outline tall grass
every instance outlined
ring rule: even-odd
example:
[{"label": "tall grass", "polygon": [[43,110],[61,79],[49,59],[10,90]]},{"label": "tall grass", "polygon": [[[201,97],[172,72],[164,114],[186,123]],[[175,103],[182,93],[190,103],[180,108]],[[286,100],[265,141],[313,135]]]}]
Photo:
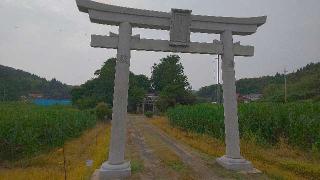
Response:
[{"label": "tall grass", "polygon": [[96,117],[88,112],[86,111],[80,111],[71,107],[62,106],[42,107],[30,104],[18,103],[0,103],[0,158],[3,160],[11,160],[33,155],[33,154],[59,146],[63,145],[65,141],[70,138],[77,137],[86,129],[92,127],[96,124]]},{"label": "tall grass", "polygon": [[[63,148],[54,148],[48,152],[37,155],[31,158],[25,159],[18,161],[1,164],[0,171],[0,179],[3,180],[61,180],[65,179],[65,173],[68,180],[87,180],[97,168],[99,168],[106,159],[109,145],[110,133],[110,124],[102,123],[98,123],[95,127],[87,130],[82,133],[82,135],[76,138],[66,141]],[[93,160],[93,166],[90,167],[86,166],[86,160]],[[64,164],[64,159],[66,159],[66,164]]]},{"label": "tall grass", "polygon": [[[296,146],[305,149],[315,149],[320,150],[320,103],[291,103],[287,104],[265,103],[252,103],[248,104],[240,104],[238,114],[239,118],[240,134],[243,137],[255,139],[258,143],[269,144],[273,144],[277,143],[282,139],[287,140],[290,145]],[[192,106],[178,106],[172,109],[169,109],[167,113],[171,125],[182,128],[182,129],[195,132],[202,134],[207,134],[214,137],[222,139],[224,138],[224,112],[222,106],[209,104],[199,104]]]},{"label": "tall grass", "polygon": [[[267,147],[258,145],[254,142],[246,139],[241,139],[241,152],[244,157],[252,162],[256,168],[264,172],[269,177],[253,177],[237,177],[232,179],[288,179],[292,180],[311,179],[319,179],[320,175],[320,157],[318,153],[313,153],[288,146],[289,145],[281,140],[276,146]],[[225,152],[225,146],[223,141],[205,134],[201,134],[184,130],[170,126],[169,121],[164,117],[159,117],[149,122],[158,127],[169,135],[199,151],[214,157],[221,157]],[[225,174],[222,169],[218,169],[217,173],[223,175]]]}]

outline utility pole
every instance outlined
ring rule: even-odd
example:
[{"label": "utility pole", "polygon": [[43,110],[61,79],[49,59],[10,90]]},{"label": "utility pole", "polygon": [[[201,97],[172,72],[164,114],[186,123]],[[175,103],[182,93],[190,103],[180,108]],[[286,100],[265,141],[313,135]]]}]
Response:
[{"label": "utility pole", "polygon": [[5,101],[6,91],[5,87],[4,86],[3,93],[3,103]]},{"label": "utility pole", "polygon": [[219,53],[217,58],[215,58],[217,61],[217,83],[216,96],[217,98],[216,99],[218,104],[222,103],[219,101],[221,100],[220,97],[220,57]]},{"label": "utility pole", "polygon": [[287,100],[287,79],[286,75],[288,71],[285,69],[284,70],[284,101],[286,104]]}]

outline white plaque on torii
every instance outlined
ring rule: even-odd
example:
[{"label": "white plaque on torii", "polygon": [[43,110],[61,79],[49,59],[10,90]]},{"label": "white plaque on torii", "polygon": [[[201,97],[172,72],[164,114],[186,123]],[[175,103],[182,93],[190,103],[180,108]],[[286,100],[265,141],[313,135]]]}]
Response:
[{"label": "white plaque on torii", "polygon": [[[250,46],[244,46],[239,43],[233,43],[233,35],[250,35],[256,32],[259,26],[263,25],[266,21],[267,16],[246,18],[221,17],[209,16],[192,15],[190,10],[172,9],[171,13],[137,9],[122,7],[99,3],[91,0],[76,0],[79,10],[89,14],[91,22],[95,23],[119,26],[119,34],[110,33],[110,36],[92,35],[91,40],[91,46],[93,47],[117,49],[117,57],[115,81],[110,148],[108,161],[103,164],[99,171],[100,179],[120,178],[131,175],[130,163],[124,159],[125,147],[126,142],[127,108],[129,73],[131,50],[144,51],[174,52],[198,54],[217,54],[222,55],[222,69],[225,127],[226,155],[217,159],[217,162],[225,168],[238,171],[250,171],[254,168],[251,163],[243,158],[240,154],[240,147],[235,80],[234,56],[254,56],[254,47]],[[146,28],[151,29],[166,30],[170,32],[170,40],[141,39],[139,35],[132,36],[132,28]],[[220,34],[220,40],[214,40],[210,43],[190,42],[190,32],[199,33]]]}]

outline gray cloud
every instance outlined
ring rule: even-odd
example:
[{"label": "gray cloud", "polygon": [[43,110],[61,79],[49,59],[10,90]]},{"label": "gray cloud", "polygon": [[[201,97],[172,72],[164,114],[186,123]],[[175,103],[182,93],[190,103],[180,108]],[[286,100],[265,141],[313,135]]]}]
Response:
[{"label": "gray cloud", "polygon": [[[75,85],[80,84],[93,77],[93,72],[100,67],[105,60],[116,55],[116,50],[94,49],[90,47],[90,34],[106,34],[110,31],[117,32],[117,27],[99,25],[90,23],[87,15],[78,11],[74,0],[1,0],[0,5],[0,64],[22,69],[50,79],[54,77],[66,83]],[[267,1],[261,0],[168,0],[155,1],[145,0],[130,1],[118,0],[99,0],[117,5],[163,11],[170,11],[170,8],[177,8],[192,9],[194,14],[222,16],[238,16],[242,17],[268,15],[268,21],[255,35],[243,37],[235,37],[235,41],[239,41],[243,44],[253,45],[256,47],[255,56],[251,58],[236,58],[236,78],[252,77],[273,74],[287,68],[290,72],[308,63],[320,61],[320,21],[319,0],[302,1],[298,0],[271,0]],[[216,67],[215,56],[180,54],[186,73],[194,89],[216,82]],[[132,51],[132,57],[131,70],[137,74],[145,74],[150,76],[151,66],[169,53],[139,52]],[[134,34],[139,34],[143,37],[159,39],[168,39],[170,33],[152,30],[134,29]],[[209,41],[220,38],[216,35],[193,34],[191,40],[196,41]]]}]

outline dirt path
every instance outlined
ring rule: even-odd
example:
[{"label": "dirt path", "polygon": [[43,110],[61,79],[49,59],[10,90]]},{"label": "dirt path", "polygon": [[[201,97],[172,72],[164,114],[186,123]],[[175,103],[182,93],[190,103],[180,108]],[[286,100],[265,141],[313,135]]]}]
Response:
[{"label": "dirt path", "polygon": [[[223,179],[217,175],[210,169],[212,169],[199,155],[180,143],[174,140],[168,136],[160,130],[149,123],[147,121],[143,116],[130,116],[130,121],[129,126],[132,131],[131,136],[136,136],[138,133],[140,137],[140,142],[137,142],[141,148],[144,160],[149,161],[148,157],[152,156],[152,152],[151,147],[144,143],[142,145],[141,143],[146,136],[150,136],[154,138],[160,142],[156,143],[163,145],[168,148],[168,150],[176,154],[187,168],[192,170],[192,175],[190,175],[190,178],[195,179]],[[157,148],[156,146],[152,148]],[[163,171],[160,172],[164,173]]]},{"label": "dirt path", "polygon": [[[143,171],[133,175],[130,179],[140,179],[144,180],[155,179],[178,179],[179,173],[167,167],[163,161],[158,156],[154,154],[154,146],[150,145],[150,144],[147,140],[146,136],[150,136],[149,134],[145,134],[145,123],[142,123],[141,117],[135,116],[130,116],[128,126],[128,137],[129,135],[128,144],[129,154],[131,154],[131,159],[138,159],[140,158],[143,162]],[[136,155],[140,156],[137,158]]]},{"label": "dirt path", "polygon": [[132,176],[127,179],[134,180],[152,180],[156,179],[167,180],[187,180],[191,179],[198,180],[235,179],[262,179],[260,178],[254,178],[242,175],[234,172],[228,171],[217,165],[214,158],[201,154],[189,147],[177,141],[158,128],[154,126],[143,116],[133,115],[129,115],[128,130],[128,137],[126,158],[131,160]]},{"label": "dirt path", "polygon": [[[147,122],[149,120],[142,116],[138,116],[130,115],[128,128],[129,130],[129,139],[128,143],[131,154],[138,151],[139,157],[143,160],[144,170],[139,173],[134,174],[130,179],[202,179],[206,180],[217,179],[242,179],[240,174],[227,171],[217,166],[214,160],[202,155],[188,147],[175,140],[156,127]],[[171,160],[167,157],[169,153],[172,156],[176,156],[177,165],[178,164],[184,168],[179,169],[173,168],[166,162]]]}]

